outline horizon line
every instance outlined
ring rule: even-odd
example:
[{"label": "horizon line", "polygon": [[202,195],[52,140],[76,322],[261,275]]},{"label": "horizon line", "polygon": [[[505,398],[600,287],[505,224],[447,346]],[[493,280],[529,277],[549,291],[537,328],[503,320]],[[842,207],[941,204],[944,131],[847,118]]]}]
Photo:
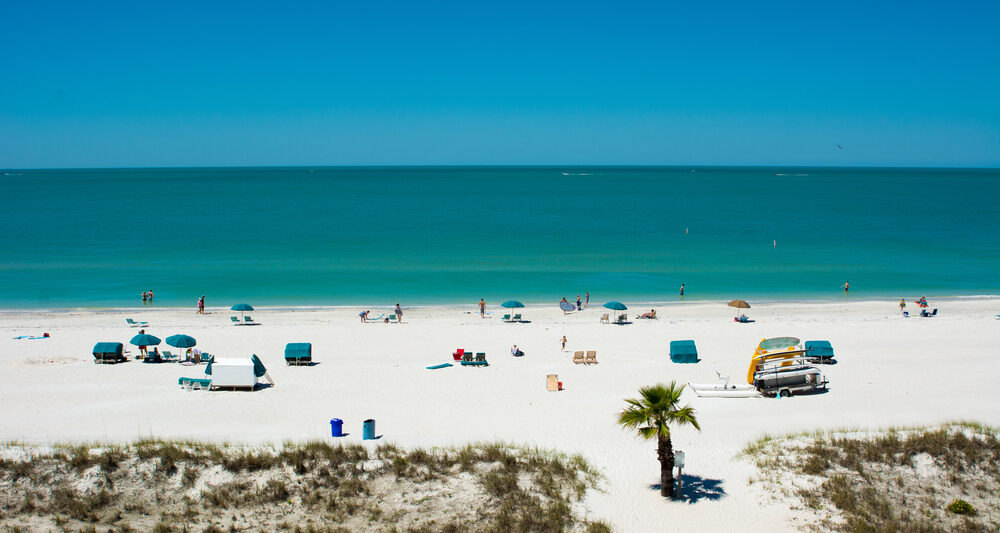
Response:
[{"label": "horizon line", "polygon": [[1000,170],[1000,166],[926,166],[870,165],[766,164],[631,164],[583,164],[577,163],[507,164],[472,163],[474,164],[293,164],[286,165],[276,164],[248,165],[182,165],[114,166],[0,167],[4,171],[94,170],[153,170],[176,169],[238,169],[261,168],[277,169],[328,168],[675,168],[679,169],[694,168],[782,168],[805,169],[890,169],[911,170],[915,169],[926,170]]}]

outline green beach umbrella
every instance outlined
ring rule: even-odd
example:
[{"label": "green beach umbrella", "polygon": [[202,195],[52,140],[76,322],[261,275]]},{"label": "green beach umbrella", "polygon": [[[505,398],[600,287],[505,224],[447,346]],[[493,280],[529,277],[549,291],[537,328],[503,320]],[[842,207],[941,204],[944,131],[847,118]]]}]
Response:
[{"label": "green beach umbrella", "polygon": [[230,310],[236,311],[240,311],[242,317],[245,322],[245,312],[249,311],[253,311],[255,309],[251,305],[244,303],[239,303],[232,306]]},{"label": "green beach umbrella", "polygon": [[603,307],[614,310],[619,311],[623,311],[628,309],[623,303],[616,301],[612,301],[604,304],[603,303]]},{"label": "green beach umbrella", "polygon": [[501,306],[505,308],[521,308],[525,307],[523,303],[515,300],[509,300],[502,303]]},{"label": "green beach umbrella", "polygon": [[178,334],[166,338],[166,343],[171,346],[179,348],[188,348],[196,346],[196,341],[194,338],[187,335]]},{"label": "green beach umbrella", "polygon": [[161,340],[153,335],[145,334],[137,334],[130,340],[130,344],[138,346],[143,346],[156,345],[160,344]]}]

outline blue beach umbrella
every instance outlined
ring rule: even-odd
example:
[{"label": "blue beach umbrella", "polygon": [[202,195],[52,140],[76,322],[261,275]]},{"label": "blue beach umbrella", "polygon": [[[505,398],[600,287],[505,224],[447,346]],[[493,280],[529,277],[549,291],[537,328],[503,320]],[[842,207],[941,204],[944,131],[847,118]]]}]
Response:
[{"label": "blue beach umbrella", "polygon": [[623,303],[616,301],[612,301],[604,304],[603,307],[614,310],[619,311],[623,311],[628,309]]},{"label": "blue beach umbrella", "polygon": [[240,311],[243,319],[245,322],[245,312],[249,311],[253,311],[255,309],[251,305],[244,303],[239,303],[232,306],[230,310],[236,311]]},{"label": "blue beach umbrella", "polygon": [[505,308],[521,308],[525,307],[524,304],[518,301],[514,300],[510,300],[502,303],[501,306]]},{"label": "blue beach umbrella", "polygon": [[138,346],[143,346],[156,345],[160,344],[161,340],[153,335],[145,334],[137,334],[130,340],[130,344]]},{"label": "blue beach umbrella", "polygon": [[171,346],[179,348],[188,348],[196,346],[196,341],[194,338],[187,335],[178,334],[166,338],[166,343]]}]

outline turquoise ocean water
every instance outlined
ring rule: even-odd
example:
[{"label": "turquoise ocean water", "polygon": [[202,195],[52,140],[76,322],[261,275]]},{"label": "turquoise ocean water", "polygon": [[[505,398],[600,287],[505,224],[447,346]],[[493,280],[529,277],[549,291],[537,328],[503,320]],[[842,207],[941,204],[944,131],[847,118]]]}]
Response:
[{"label": "turquoise ocean water", "polygon": [[686,299],[844,299],[840,286],[850,280],[852,299],[958,295],[1000,294],[1000,170],[796,168],[508,167],[295,168],[8,170],[0,178],[5,197],[0,234],[0,308],[110,307],[139,305],[140,291],[154,289],[157,306],[192,306],[203,293],[210,307],[245,301],[255,305],[296,306],[472,303],[483,297],[493,304],[512,297],[528,303],[554,302],[591,291],[593,301],[677,301],[679,285],[686,283]]}]

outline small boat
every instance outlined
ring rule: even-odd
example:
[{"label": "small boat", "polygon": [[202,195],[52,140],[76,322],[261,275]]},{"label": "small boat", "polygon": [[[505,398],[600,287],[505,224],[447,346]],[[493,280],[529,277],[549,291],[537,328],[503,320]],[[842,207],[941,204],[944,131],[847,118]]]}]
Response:
[{"label": "small boat", "polygon": [[720,382],[713,384],[704,384],[688,383],[688,387],[699,397],[725,397],[732,398],[755,397],[762,396],[755,385],[731,385],[729,382],[729,377],[717,372]]}]

